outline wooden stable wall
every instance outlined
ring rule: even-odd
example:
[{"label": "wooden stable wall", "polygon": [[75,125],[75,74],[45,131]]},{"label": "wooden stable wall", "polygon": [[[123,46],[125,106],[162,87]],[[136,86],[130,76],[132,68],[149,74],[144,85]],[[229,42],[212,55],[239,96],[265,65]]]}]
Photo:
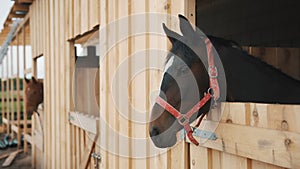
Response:
[{"label": "wooden stable wall", "polygon": [[[140,71],[137,75],[135,71],[139,67],[146,67],[155,62],[162,69],[166,53],[164,53],[156,59],[151,58],[153,54],[160,54],[147,49],[161,50],[165,51],[170,47],[167,39],[164,35],[161,25],[164,21],[170,28],[179,31],[178,19],[177,15],[180,13],[185,15],[194,23],[195,7],[194,1],[190,0],[165,0],[161,1],[157,0],[127,0],[119,1],[115,0],[107,1],[102,0],[100,6],[101,12],[100,29],[100,52],[102,52],[100,66],[100,119],[103,119],[100,129],[100,144],[105,148],[110,147],[107,151],[101,149],[102,162],[101,163],[101,168],[106,169],[116,169],[121,168],[125,169],[138,168],[165,168],[180,169],[188,167],[187,144],[182,142],[175,148],[154,157],[149,157],[154,150],[153,144],[149,139],[147,124],[139,121],[131,120],[138,114],[132,110],[139,110],[143,119],[147,121],[152,104],[149,97],[154,90],[158,89],[161,76],[161,72],[157,70]],[[167,15],[154,20],[147,15],[143,15],[141,20],[130,19],[123,25],[118,20],[137,14],[143,14],[153,12]],[[133,34],[137,29],[144,30],[150,30],[151,25],[153,29],[156,25],[160,31],[161,35],[155,34]],[[123,75],[115,75],[118,69],[125,64],[128,69],[122,70]],[[110,44],[113,40],[117,41],[121,39],[124,32],[130,35],[118,43]],[[134,56],[143,51],[146,52],[138,57],[145,57],[145,59],[133,60]],[[135,138],[149,140],[141,143],[135,140]],[[113,88],[113,78],[117,76],[116,85]],[[137,159],[136,154],[140,152],[144,155]],[[128,98],[119,99],[128,94]],[[176,16],[172,18],[166,14]],[[123,140],[123,136],[130,140]],[[129,153],[120,154],[125,151]],[[111,23],[114,27],[109,27]],[[102,30],[105,34],[101,34]]]},{"label": "wooden stable wall", "polygon": [[204,169],[208,168],[257,169],[272,168],[277,169],[290,168],[295,169],[300,167],[300,153],[299,149],[300,133],[299,135],[300,126],[297,120],[299,117],[300,105],[281,105],[246,103],[223,103],[218,111],[222,112],[221,116],[221,120],[219,124],[212,121],[205,121],[201,126],[207,129],[211,126],[217,125],[216,134],[218,138],[217,140],[209,141],[204,142],[203,146],[197,147],[191,144],[190,151],[190,156],[191,168]]},{"label": "wooden stable wall", "polygon": [[[155,61],[162,69],[164,61],[164,55],[156,59],[150,59],[152,53],[145,51],[146,60],[139,62],[131,61],[132,56],[147,49],[160,49],[166,51],[170,46],[165,36],[142,34],[135,36],[130,36],[115,45],[110,43],[112,39],[117,40],[125,30],[130,34],[140,26],[150,30],[151,24],[146,16],[144,20],[137,22],[130,20],[127,25],[116,24],[116,29],[112,29],[108,24],[130,15],[148,12],[155,12],[174,15],[184,14],[195,24],[195,0],[189,0],[143,0],[124,0],[120,1],[114,0],[36,0],[30,7],[30,27],[32,31],[31,41],[34,59],[42,54],[45,58],[44,103],[44,146],[42,156],[34,156],[34,160],[43,159],[42,168],[64,168],[73,169],[80,168],[87,154],[85,150],[89,145],[90,139],[87,134],[73,117],[74,111],[69,117],[69,113],[73,108],[71,86],[72,88],[72,78],[75,62],[74,41],[92,31],[95,27],[100,25],[100,54],[102,51],[100,70],[100,119],[104,120],[100,125],[100,138],[97,143],[103,145],[102,149],[96,147],[96,152],[100,152],[102,159],[100,167],[104,169],[131,168],[225,168],[257,168],[274,167],[299,168],[299,155],[294,152],[299,150],[298,144],[299,138],[299,127],[295,120],[300,117],[294,113],[291,120],[282,112],[299,112],[299,106],[292,107],[285,106],[273,108],[273,105],[237,104],[228,104],[230,111],[226,109],[221,126],[217,131],[219,139],[215,142],[211,141],[204,147],[196,147],[182,141],[178,143],[176,147],[154,157],[140,158],[134,158],[126,156],[121,156],[117,154],[126,148],[130,156],[137,152],[144,152],[148,155],[157,150],[150,141],[138,146],[135,141],[124,142],[121,138],[122,135],[131,138],[149,139],[147,124],[128,120],[116,106],[129,110],[126,116],[130,118],[136,116],[129,106],[131,106],[145,113],[144,120],[148,119],[152,103],[150,99],[153,91],[159,87],[161,72],[157,70],[147,70],[134,75],[134,71],[139,65],[148,66]],[[114,74],[123,62],[128,60],[126,72],[127,76],[117,79],[117,84],[113,89],[118,99],[126,92],[128,96],[130,104],[124,107],[123,102],[117,102],[113,100],[112,85]],[[158,26],[163,21],[172,29],[179,31],[177,19],[165,17],[157,21]],[[246,135],[241,131],[256,132],[260,135],[251,134],[248,138],[253,136],[253,140],[249,140],[249,145],[239,144],[244,141],[248,143],[241,135]],[[222,134],[233,134],[241,142],[236,142]],[[129,88],[123,91],[122,85],[129,84]],[[274,141],[263,138],[267,133]],[[108,146],[112,147],[114,151],[105,151]],[[111,128],[119,134],[110,133]],[[273,111],[277,112],[276,116],[272,116]],[[281,151],[275,151],[278,145]],[[283,136],[290,136],[290,141]],[[259,146],[252,149],[252,145]],[[101,35],[101,30],[106,30]],[[273,166],[268,163],[280,166]],[[233,133],[227,129],[232,129]],[[274,151],[269,149],[274,147]],[[257,113],[253,110],[257,109]]]},{"label": "wooden stable wall", "polygon": [[30,25],[32,33],[31,40],[32,44],[33,58],[43,55],[45,59],[44,99],[44,127],[44,144],[43,155],[33,157],[35,161],[34,164],[39,164],[37,161],[43,159],[42,168],[70,168],[74,169],[79,168],[83,155],[83,151],[89,141],[85,131],[69,123],[68,114],[72,108],[71,89],[71,84],[72,72],[75,62],[73,39],[91,30],[100,23],[99,4],[99,0],[68,0],[64,1],[58,0],[35,0],[30,7]]}]

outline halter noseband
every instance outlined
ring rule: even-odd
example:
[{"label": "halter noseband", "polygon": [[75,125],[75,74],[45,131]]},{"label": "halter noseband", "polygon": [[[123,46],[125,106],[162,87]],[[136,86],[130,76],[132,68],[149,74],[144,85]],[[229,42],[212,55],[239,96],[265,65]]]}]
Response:
[{"label": "halter noseband", "polygon": [[[219,86],[217,78],[218,76],[218,72],[214,62],[214,60],[212,48],[212,44],[208,38],[206,38],[205,41],[207,49],[208,63],[208,73],[210,80],[210,86],[207,92],[203,98],[185,114],[182,114],[167,102],[159,96],[156,99],[156,103],[158,104],[166,110],[178,120],[179,124],[183,126],[185,130],[190,141],[194,144],[198,146],[199,145],[198,141],[194,138],[193,134],[193,130],[189,124],[189,119],[196,113],[213,97],[216,102],[219,98],[220,94],[219,90]],[[206,113],[203,113],[200,118],[196,126],[197,128],[199,125],[203,118]]]}]

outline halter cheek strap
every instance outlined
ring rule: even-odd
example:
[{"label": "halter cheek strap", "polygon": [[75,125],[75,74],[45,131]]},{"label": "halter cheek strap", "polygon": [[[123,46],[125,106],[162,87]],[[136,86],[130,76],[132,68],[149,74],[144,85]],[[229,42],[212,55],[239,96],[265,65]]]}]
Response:
[{"label": "halter cheek strap", "polygon": [[[183,126],[185,130],[190,141],[194,144],[198,146],[199,145],[198,141],[194,138],[193,134],[193,130],[189,124],[190,123],[189,119],[196,113],[213,97],[215,102],[216,101],[217,101],[219,97],[219,85],[217,80],[218,74],[217,69],[214,63],[213,51],[212,50],[212,45],[209,39],[207,38],[206,37],[205,42],[207,47],[208,65],[208,72],[210,79],[210,87],[208,90],[207,94],[194,106],[185,114],[182,114],[167,102],[165,100],[158,96],[156,99],[156,103],[166,110],[171,114],[177,119],[179,124]],[[204,114],[202,114],[196,126],[199,127],[200,123],[204,116]]]}]

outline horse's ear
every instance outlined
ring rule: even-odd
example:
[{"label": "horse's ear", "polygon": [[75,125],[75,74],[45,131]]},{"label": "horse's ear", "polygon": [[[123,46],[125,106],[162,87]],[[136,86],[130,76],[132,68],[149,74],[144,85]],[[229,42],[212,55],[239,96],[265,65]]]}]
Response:
[{"label": "horse's ear", "polygon": [[27,85],[30,81],[30,79],[27,79],[25,76],[24,79]]},{"label": "horse's ear", "polygon": [[35,77],[32,76],[32,81],[35,83],[37,83],[37,79],[36,81]]},{"label": "horse's ear", "polygon": [[163,26],[162,24],[165,33],[166,33],[167,36],[171,43],[174,44],[176,41],[180,40],[181,37],[182,36],[177,33],[167,28],[165,24],[163,22]]},{"label": "horse's ear", "polygon": [[180,14],[177,16],[179,17],[180,25],[180,29],[183,35],[184,36],[189,37],[191,38],[195,36],[195,32],[191,24],[186,17]]}]

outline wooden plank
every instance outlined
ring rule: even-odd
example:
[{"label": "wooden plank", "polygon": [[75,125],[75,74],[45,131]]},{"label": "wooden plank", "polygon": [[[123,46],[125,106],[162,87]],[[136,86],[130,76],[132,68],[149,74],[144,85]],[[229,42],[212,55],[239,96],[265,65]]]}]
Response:
[{"label": "wooden plank", "polygon": [[[55,54],[55,43],[56,39],[54,38],[55,34],[54,32],[55,26],[55,17],[52,17],[56,14],[54,10],[54,1],[50,1],[50,9],[49,7],[50,13],[50,25],[49,23],[50,29],[50,53],[49,58],[50,64],[49,62],[50,68],[49,79],[48,83],[50,83],[49,86],[55,86]],[[55,163],[56,158],[55,157],[56,148],[55,131],[55,127],[51,127],[51,130],[50,128],[51,133],[48,138],[52,140],[50,142],[48,151],[50,160],[49,160],[48,164],[50,168],[56,168]],[[48,95],[50,99],[49,103],[50,103],[49,113],[49,117],[51,124],[49,125],[54,126],[55,126],[55,106],[56,108],[55,99],[55,93],[53,88],[51,91],[50,89]]]},{"label": "wooden plank", "polygon": [[92,139],[92,141],[91,145],[88,145],[85,150],[83,154],[84,156],[80,166],[79,165],[79,169],[85,169],[87,168],[89,163],[90,163],[91,155],[93,151],[94,150],[96,145],[96,140],[97,142],[99,135],[99,131],[96,135],[92,136],[91,141]]},{"label": "wooden plank", "polygon": [[24,150],[17,150],[17,151],[10,153],[8,157],[4,162],[2,165],[2,167],[6,167],[10,166],[13,161],[17,155],[19,153],[23,151]]},{"label": "wooden plank", "polygon": [[53,116],[51,117],[54,122],[55,127],[53,127],[54,132],[52,136],[53,138],[54,136],[54,142],[55,146],[52,158],[52,160],[55,159],[55,164],[54,162],[53,167],[57,168],[61,168],[61,155],[60,151],[61,149],[60,144],[56,144],[61,142],[60,141],[60,127],[61,127],[59,118],[56,118],[60,116],[60,86],[60,57],[62,50],[60,47],[61,42],[60,41],[60,31],[59,26],[61,17],[60,14],[60,1],[58,0],[54,0],[54,9],[53,9],[55,14],[54,17],[54,40],[55,42],[53,48],[54,46],[53,57],[50,59],[54,62],[50,64],[54,64],[53,69],[53,76],[50,80],[54,80],[54,89],[51,91],[53,95],[52,96],[54,100],[50,103],[54,105],[52,111],[53,112]]},{"label": "wooden plank", "polygon": [[[91,30],[96,26],[100,24],[100,5],[99,7],[100,1],[96,0],[90,0],[89,5],[89,18],[88,16],[89,22],[89,30]],[[123,8],[124,10],[124,5]],[[118,3],[120,3],[119,1]]]},{"label": "wooden plank", "polygon": [[205,169],[209,168],[209,163],[208,163],[210,159],[208,158],[211,158],[208,153],[208,148],[203,147],[199,146],[195,146],[194,144],[190,144],[190,163],[191,169]]},{"label": "wooden plank", "polygon": [[[202,145],[216,150],[240,156],[261,161],[280,166],[290,168],[296,168],[300,166],[299,150],[300,134],[291,132],[274,130],[254,127],[245,126],[233,124],[220,123],[216,131],[218,138],[216,141],[207,141]],[[208,125],[208,123],[216,123],[211,121],[203,121],[202,125]],[[240,132],[243,131],[243,137],[240,137]]]},{"label": "wooden plank", "polygon": [[31,144],[32,144],[32,139],[31,135],[23,133],[25,134],[23,134],[24,136],[24,140],[25,140]]},{"label": "wooden plank", "polygon": [[[19,81],[20,73],[20,59],[21,55],[20,54],[19,47],[21,46],[20,43],[21,43],[20,40],[20,35],[22,38],[22,35],[18,34],[17,39],[18,46],[17,47],[17,58],[16,62],[17,68],[17,72],[18,78],[16,80],[16,87],[17,91],[16,89],[17,95],[16,101],[17,107],[17,122],[18,130],[20,130],[21,112],[21,103],[20,100],[21,102],[20,92],[21,94],[20,89],[20,79]],[[17,135],[18,147],[19,149],[21,145],[21,135],[22,133],[20,131]]]},{"label": "wooden plank", "polygon": [[51,108],[50,110],[51,105],[50,100],[51,100],[50,83],[51,82],[50,77],[50,71],[51,73],[50,64],[50,51],[50,33],[51,29],[50,24],[50,4],[49,0],[45,0],[44,3],[45,16],[44,21],[45,19],[45,46],[44,50],[45,64],[45,70],[44,91],[44,129],[45,133],[44,138],[44,151],[43,157],[44,160],[42,168],[50,168],[51,163],[49,159],[51,156],[52,149],[51,148],[51,118]]},{"label": "wooden plank", "polygon": [[68,12],[69,10],[68,15],[68,32],[67,39],[71,39],[74,38],[74,26],[75,28],[74,24],[75,20],[74,22],[74,2],[76,1],[72,0],[68,0],[68,10],[69,8]]},{"label": "wooden plank", "polygon": [[70,112],[69,115],[69,119],[70,123],[88,132],[90,132],[94,134],[96,134],[96,124],[99,119],[94,116],[92,116],[87,114],[75,112]]},{"label": "wooden plank", "polygon": [[[24,26],[22,30],[22,34],[23,36],[22,41],[23,39],[22,43],[23,47],[23,70],[26,69],[26,34],[27,36],[26,28],[26,24],[24,24]],[[28,149],[27,140],[26,141],[25,136],[27,133],[27,125],[24,125],[24,127],[25,133],[23,133],[24,137],[24,153],[27,153]],[[22,114],[24,115],[24,124],[28,124],[27,117],[27,113]],[[23,95],[25,96],[25,91],[24,89],[26,88],[26,83],[24,79],[23,81],[24,87],[23,91]],[[24,97],[23,101],[23,104],[26,105],[27,99],[26,101],[26,97]],[[23,112],[26,112],[26,106],[23,107]],[[24,70],[24,77],[26,77],[26,74]],[[27,14],[28,16],[30,15],[28,14]]]},{"label": "wooden plank", "polygon": [[[118,131],[120,135],[128,136],[130,128],[129,127],[129,121],[122,114],[118,113],[119,125]],[[118,46],[118,51],[119,53],[123,53],[125,55],[119,55],[119,64],[127,58],[128,54],[128,40],[123,40]],[[128,0],[124,0],[126,1],[119,1],[118,4],[118,13],[119,17],[126,16],[128,15],[128,7]],[[128,154],[129,154],[131,150],[129,150],[129,143],[127,140],[121,139],[121,137],[120,136],[118,142],[119,152],[128,152]],[[124,155],[124,157],[119,156],[119,166],[122,166],[122,168],[127,169],[129,168],[130,159],[128,155]],[[119,81],[120,82],[124,82],[124,84],[128,84],[128,74],[124,72],[124,75],[120,76],[117,77]],[[118,23],[117,22],[118,30],[123,30],[125,32],[123,33],[128,33],[128,23],[123,25]],[[118,101],[118,102],[117,106],[121,109],[125,110],[129,110],[129,105],[123,102]],[[117,89],[118,91],[117,95],[118,94],[119,96],[124,95],[126,91],[122,90],[123,85],[118,85]],[[100,74],[100,83],[106,83],[102,81],[103,78]],[[122,34],[121,31],[118,32],[118,37],[120,38]],[[129,65],[126,63],[122,63],[124,64]],[[99,96],[101,97],[102,92]],[[102,39],[102,37],[99,38]],[[100,101],[101,103],[101,98]]]},{"label": "wooden plank", "polygon": [[32,72],[32,68],[29,68],[24,70],[24,75],[29,74],[33,73]]},{"label": "wooden plank", "polygon": [[31,3],[35,0],[17,0],[18,3]]},{"label": "wooden plank", "polygon": [[212,161],[210,166],[212,167],[210,168],[216,169],[220,169],[222,168],[221,163],[222,165],[222,153],[219,151],[214,150],[210,149],[211,151],[211,161]]},{"label": "wooden plank", "polygon": [[80,6],[81,4],[81,0],[74,0],[74,13],[73,11],[74,21],[73,19],[74,23],[73,25],[74,29],[74,34],[73,36],[75,37],[81,33],[81,10]]},{"label": "wooden plank", "polygon": [[[148,168],[171,168],[170,163],[170,155],[171,157],[170,151],[169,151],[162,153],[152,154],[150,155],[155,155],[150,158],[150,167]],[[152,49],[160,49],[164,50],[167,49],[167,38],[159,36],[155,36],[151,35],[149,38],[149,48]],[[149,6],[149,12],[167,13],[168,11],[166,7],[169,6],[169,1],[150,1],[148,2]],[[152,70],[149,75],[150,81],[149,79],[150,86],[149,84],[150,91],[154,91],[159,89],[160,82],[162,77],[161,72],[161,71],[156,70]],[[156,65],[156,66],[160,65],[161,70],[163,69],[164,57],[154,59],[154,58],[149,59],[149,64],[152,65]],[[149,17],[150,21],[149,25],[161,25],[161,21],[166,20],[168,20],[166,16],[163,17],[156,20],[153,20]],[[150,150],[154,149],[156,150],[160,150],[154,146],[151,140],[149,140],[150,142]],[[149,54],[150,56],[155,55],[159,55],[164,53],[160,53],[153,51]],[[152,100],[151,105],[153,105],[153,97]]]},{"label": "wooden plank", "polygon": [[221,162],[222,168],[240,169],[247,169],[247,159],[242,157],[237,156],[230,154],[226,153],[222,153],[222,164]]},{"label": "wooden plank", "polygon": [[[59,26],[60,34],[59,33],[60,41],[61,57],[59,58],[60,66],[60,77],[61,77],[59,85],[60,86],[59,91],[59,93],[63,93],[60,95],[59,112],[63,113],[62,114],[61,118],[59,119],[61,131],[60,132],[60,143],[61,149],[60,147],[61,161],[60,168],[67,168],[67,165],[68,161],[66,160],[68,155],[66,151],[67,150],[66,137],[66,127],[68,124],[68,112],[66,106],[66,100],[71,98],[66,97],[66,93],[69,87],[70,86],[66,86],[66,60],[70,56],[66,55],[66,51],[68,47],[68,43],[65,38],[66,36],[67,25],[66,23],[67,21],[64,16],[60,18]],[[65,1],[59,1],[60,3],[60,14],[65,16],[67,11],[66,10],[67,5],[66,7],[67,2]]]},{"label": "wooden plank", "polygon": [[29,10],[29,6],[27,5],[18,4],[14,4],[12,8],[12,10],[14,13],[18,11],[19,12],[27,12]]},{"label": "wooden plank", "polygon": [[14,152],[13,154],[12,152],[4,162],[2,165],[2,167],[6,167],[10,166],[12,162],[15,158],[18,153]]},{"label": "wooden plank", "polygon": [[89,1],[87,0],[81,0],[80,3],[80,15],[81,19],[80,17],[81,22],[80,24],[81,28],[80,30],[80,34],[82,34],[88,31],[89,25]]},{"label": "wooden plank", "polygon": [[20,131],[18,126],[13,124],[11,124],[11,130],[15,132],[17,134],[21,133],[18,131]]},{"label": "wooden plank", "polygon": [[[32,142],[35,146],[37,148],[42,152],[44,151],[44,138],[43,133],[42,133],[39,131],[35,130],[34,132],[33,130]],[[36,166],[36,161],[39,160],[43,160],[39,158],[42,158],[40,157],[35,156],[34,162]],[[36,148],[35,152],[37,150]],[[36,152],[35,153],[36,155]]]}]

